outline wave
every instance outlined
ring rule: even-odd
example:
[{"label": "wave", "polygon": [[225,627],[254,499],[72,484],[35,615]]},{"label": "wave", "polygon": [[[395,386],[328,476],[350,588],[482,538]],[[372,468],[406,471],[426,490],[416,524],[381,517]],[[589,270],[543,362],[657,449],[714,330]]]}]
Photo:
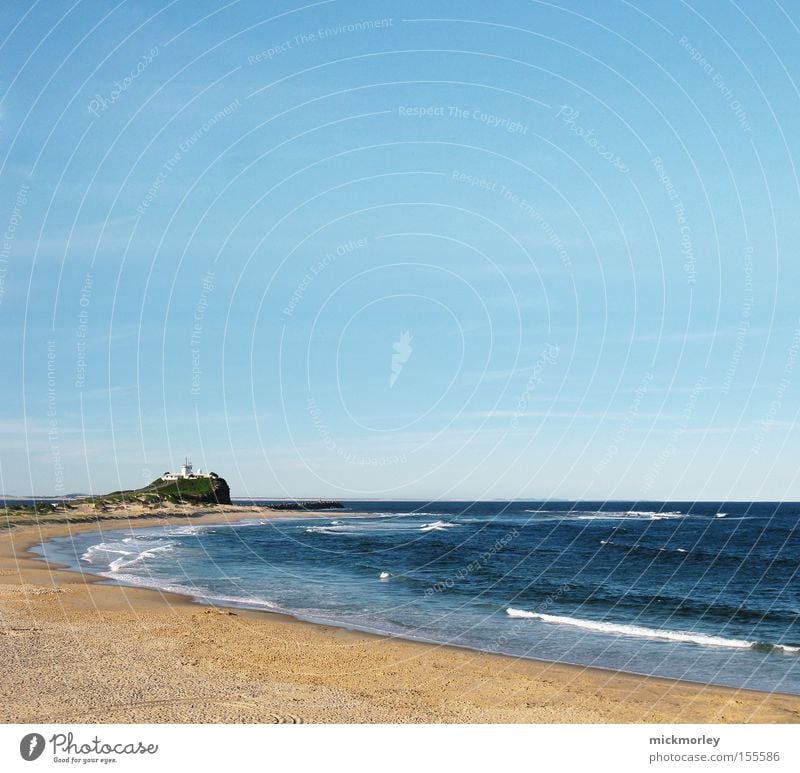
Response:
[{"label": "wave", "polygon": [[[212,594],[198,593],[195,590],[194,600],[211,603],[216,602],[220,602],[223,604],[232,604],[250,607],[262,608],[267,610],[284,611],[275,604],[265,599],[258,599],[251,597],[229,596]],[[184,588],[181,593],[185,594],[188,591]]]},{"label": "wave", "polygon": [[186,596],[199,603],[240,606],[279,612],[289,612],[269,600],[243,596],[233,596],[213,593],[204,588],[187,586],[173,581],[156,579],[151,576],[142,576],[138,575],[112,572],[105,572],[100,575],[121,583],[133,586],[146,588],[163,592]]},{"label": "wave", "polygon": [[[95,566],[106,564],[106,570],[114,574],[122,569],[152,557],[158,553],[172,551],[175,543],[157,540],[129,537],[117,542],[101,543],[89,546],[84,553],[80,556],[80,560]],[[120,556],[109,561],[111,555]]]},{"label": "wave", "polygon": [[406,531],[416,531],[416,526],[401,525],[397,526],[380,524],[342,524],[338,522],[325,525],[300,527],[305,533],[312,534],[345,535],[357,536],[370,535],[378,533],[390,533]]},{"label": "wave", "polygon": [[628,515],[639,516],[639,515],[644,516],[660,515],[661,516],[679,516],[684,514],[680,511],[628,511],[624,514]]},{"label": "wave", "polygon": [[346,516],[351,519],[387,518],[419,516],[442,516],[442,513],[419,511],[386,512],[382,511],[371,512],[366,511],[353,511],[352,515]]},{"label": "wave", "polygon": [[679,511],[560,511],[526,510],[524,512],[546,516],[552,520],[578,520],[582,521],[605,520],[648,520],[655,521],[660,520],[686,518],[690,516]]},{"label": "wave", "polygon": [[751,649],[764,652],[781,652],[789,654],[800,654],[800,647],[780,644],[775,644],[694,633],[685,631],[676,631],[650,628],[631,624],[620,624],[532,612],[508,607],[505,613],[511,618],[534,619],[547,623],[571,626],[602,633],[614,634],[652,639],[660,639],[701,645],[742,649]]},{"label": "wave", "polygon": [[444,531],[448,529],[458,527],[458,525],[449,522],[441,521],[436,521],[429,524],[425,524],[421,527],[420,527],[419,531],[423,532],[438,531]]},{"label": "wave", "polygon": [[679,518],[705,519],[722,518],[728,518],[728,520],[747,520],[763,516],[730,516],[728,512],[708,513],[684,513],[680,511],[642,511],[632,510],[628,511],[576,510],[567,511],[559,510],[544,510],[526,509],[521,512],[547,516],[553,519],[576,520],[592,520],[601,519],[614,520],[627,518],[631,520],[640,519],[657,520]]},{"label": "wave", "polygon": [[634,544],[623,542],[618,542],[608,539],[606,540],[599,540],[599,545],[610,545],[621,550],[639,550],[648,551],[652,553],[659,553],[670,552],[687,553],[688,551],[682,548],[674,548],[670,546],[663,546],[659,547],[641,544]]},{"label": "wave", "polygon": [[420,525],[419,523],[353,523],[343,524],[335,521],[325,525],[302,526],[304,533],[315,534],[360,536],[365,535],[388,534],[408,532],[420,532],[425,533],[433,531],[444,531],[451,528],[455,528],[460,525],[444,521],[437,521]]},{"label": "wave", "polygon": [[[195,525],[171,527],[164,532],[170,536],[193,536],[213,529],[215,525],[208,524],[204,525]],[[228,524],[220,524],[216,526],[224,526]]]},{"label": "wave", "polygon": [[99,554],[106,554],[111,553],[123,555],[133,555],[135,551],[123,549],[115,545],[107,543],[100,543],[100,544],[89,546],[87,550],[80,556],[80,560],[89,563],[94,563],[94,558]]},{"label": "wave", "polygon": [[304,533],[315,534],[339,534],[351,532],[363,533],[363,531],[359,531],[357,527],[336,525],[320,526],[312,526],[303,528]]},{"label": "wave", "polygon": [[580,515],[574,516],[578,520],[649,520],[653,521],[657,520],[687,518],[683,513],[677,512],[632,511],[618,512],[598,512],[590,514]]},{"label": "wave", "polygon": [[137,563],[146,559],[152,558],[155,554],[163,552],[171,552],[174,546],[172,542],[162,545],[154,546],[144,550],[130,558],[124,556],[111,562],[108,568],[110,572],[115,573],[122,569],[127,568]]}]

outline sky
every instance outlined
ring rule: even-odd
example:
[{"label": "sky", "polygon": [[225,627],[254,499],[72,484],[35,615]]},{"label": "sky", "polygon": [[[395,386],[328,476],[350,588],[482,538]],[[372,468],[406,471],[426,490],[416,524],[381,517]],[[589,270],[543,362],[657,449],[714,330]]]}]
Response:
[{"label": "sky", "polygon": [[0,384],[0,490],[10,495],[92,493],[143,485],[185,459],[227,478],[234,496],[426,499],[799,499],[800,285],[799,239],[800,11],[796,4],[718,2],[452,2],[21,2],[7,1],[0,22],[0,315],[5,346]]}]

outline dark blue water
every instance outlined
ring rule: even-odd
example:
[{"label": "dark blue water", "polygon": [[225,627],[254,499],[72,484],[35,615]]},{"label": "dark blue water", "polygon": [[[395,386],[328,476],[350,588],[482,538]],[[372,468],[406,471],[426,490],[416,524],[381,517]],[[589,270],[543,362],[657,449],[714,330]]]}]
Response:
[{"label": "dark blue water", "polygon": [[800,693],[800,505],[765,503],[598,503],[536,502],[488,503],[352,502],[327,517],[255,521],[228,526],[192,526],[107,531],[54,540],[39,549],[47,559],[120,582],[180,592],[202,600],[285,612],[307,620],[514,655],[772,691]]}]

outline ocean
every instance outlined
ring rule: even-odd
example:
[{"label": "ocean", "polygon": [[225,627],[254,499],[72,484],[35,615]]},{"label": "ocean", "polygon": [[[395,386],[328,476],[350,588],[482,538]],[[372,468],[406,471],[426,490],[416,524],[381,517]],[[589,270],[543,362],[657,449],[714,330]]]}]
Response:
[{"label": "ocean", "polygon": [[372,502],[351,502],[321,518],[256,519],[231,525],[194,525],[125,530],[111,524],[96,531],[51,540],[35,550],[47,560],[118,583],[182,593],[206,604],[230,605],[284,613],[307,621],[496,653],[760,690],[800,694],[800,504],[655,502]]}]

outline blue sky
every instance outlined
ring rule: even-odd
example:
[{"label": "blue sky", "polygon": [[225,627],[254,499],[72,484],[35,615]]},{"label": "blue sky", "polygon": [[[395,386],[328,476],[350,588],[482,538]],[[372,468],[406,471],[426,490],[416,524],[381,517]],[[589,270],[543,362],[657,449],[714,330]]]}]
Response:
[{"label": "blue sky", "polygon": [[235,496],[510,498],[798,499],[800,332],[798,237],[800,110],[797,9],[775,3],[540,2],[335,2],[7,3],[0,27],[0,313],[6,352],[0,398],[0,490],[13,494],[95,491],[141,485],[188,456],[229,479]]}]

